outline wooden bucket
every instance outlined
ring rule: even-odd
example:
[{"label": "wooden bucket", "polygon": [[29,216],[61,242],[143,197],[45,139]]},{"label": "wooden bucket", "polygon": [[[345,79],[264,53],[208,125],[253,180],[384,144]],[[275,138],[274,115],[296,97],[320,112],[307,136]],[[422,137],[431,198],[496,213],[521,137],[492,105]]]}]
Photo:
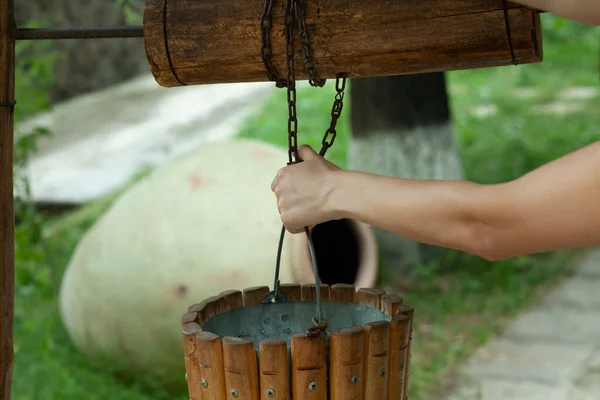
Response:
[{"label": "wooden bucket", "polygon": [[[306,22],[316,69],[322,78],[333,78],[338,73],[345,73],[349,77],[384,76],[542,62],[542,42],[539,13],[535,10],[502,0],[306,0]],[[146,54],[156,81],[165,87],[200,84],[265,81],[267,77],[261,56],[262,42],[260,19],[265,1],[213,0],[146,0],[143,25]],[[276,0],[272,8],[273,18],[271,40],[273,64],[279,71],[286,71],[286,49],[284,29],[285,1]],[[305,72],[300,67],[296,71],[297,80],[308,79]],[[301,46],[296,44],[297,59],[302,59]]]},{"label": "wooden bucket", "polygon": [[[261,399],[331,399],[336,400],[359,399],[407,399],[413,316],[413,308],[403,304],[403,298],[377,289],[356,289],[351,285],[281,285],[280,290],[288,299],[271,303],[272,294],[266,286],[226,292],[191,306],[182,319],[185,362],[190,400]],[[315,307],[320,307],[324,318],[325,323],[319,324],[315,317]],[[316,301],[317,292],[321,295],[320,303]]]}]

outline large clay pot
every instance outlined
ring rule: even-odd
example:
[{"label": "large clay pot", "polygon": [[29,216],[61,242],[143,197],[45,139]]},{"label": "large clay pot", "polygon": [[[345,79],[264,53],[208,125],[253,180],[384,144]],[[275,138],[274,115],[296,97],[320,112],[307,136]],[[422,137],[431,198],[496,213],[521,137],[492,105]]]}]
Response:
[{"label": "large clay pot", "polygon": [[[249,140],[229,140],[204,145],[157,169],[122,195],[82,238],[73,255],[63,280],[60,295],[60,310],[66,327],[77,347],[94,359],[107,361],[127,374],[172,383],[183,378],[181,332],[176,328],[180,318],[189,305],[226,290],[268,285],[272,287],[281,223],[274,196],[270,189],[271,180],[288,159],[286,150],[262,142]],[[315,227],[314,235],[324,281],[329,283],[344,272],[344,280],[358,287],[372,287],[377,273],[377,255],[374,237],[369,227],[353,222],[335,221]],[[283,283],[311,283],[313,278],[304,235],[286,234],[280,278]]]}]

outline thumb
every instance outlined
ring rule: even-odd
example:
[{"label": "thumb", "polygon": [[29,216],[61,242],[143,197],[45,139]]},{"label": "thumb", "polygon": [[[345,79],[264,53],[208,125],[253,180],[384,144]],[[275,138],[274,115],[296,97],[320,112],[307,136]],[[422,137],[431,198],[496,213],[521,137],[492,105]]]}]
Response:
[{"label": "thumb", "polygon": [[307,145],[303,145],[298,148],[298,154],[301,160],[306,161],[312,160],[317,158],[320,157],[312,148],[311,146]]}]

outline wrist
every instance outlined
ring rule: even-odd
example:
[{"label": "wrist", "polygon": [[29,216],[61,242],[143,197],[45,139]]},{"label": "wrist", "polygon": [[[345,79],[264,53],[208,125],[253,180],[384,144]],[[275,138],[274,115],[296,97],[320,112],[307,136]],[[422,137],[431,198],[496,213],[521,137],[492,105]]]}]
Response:
[{"label": "wrist", "polygon": [[327,179],[328,193],[326,204],[326,215],[329,220],[334,220],[346,218],[350,218],[351,210],[350,201],[353,195],[351,192],[352,184],[352,178],[353,172],[344,170],[337,170],[330,173]]}]

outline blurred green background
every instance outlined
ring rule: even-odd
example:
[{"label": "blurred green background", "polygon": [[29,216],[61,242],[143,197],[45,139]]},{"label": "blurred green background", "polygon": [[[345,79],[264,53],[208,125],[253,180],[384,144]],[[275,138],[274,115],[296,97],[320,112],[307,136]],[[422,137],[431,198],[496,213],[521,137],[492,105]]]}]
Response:
[{"label": "blurred green background", "polygon": [[[600,138],[600,96],[583,96],[580,87],[598,87],[599,29],[581,26],[543,13],[544,59],[543,64],[451,72],[447,74],[455,132],[467,178],[476,182],[491,183],[514,179],[543,164]],[[15,362],[12,391],[14,400],[80,399],[105,400],[186,399],[186,387],[173,393],[149,383],[119,380],[108,371],[94,366],[73,347],[59,319],[56,296],[58,285],[71,253],[84,232],[115,198],[116,194],[72,212],[51,216],[40,212],[23,198],[17,199],[17,216],[22,223],[16,228]],[[408,303],[416,309],[419,328],[411,366],[411,400],[435,397],[451,383],[453,367],[493,335],[513,316],[539,294],[568,274],[574,263],[586,250],[557,252],[490,263],[473,256],[451,251],[444,252],[435,262],[420,266],[401,282],[396,282],[382,274],[381,281],[409,291]],[[19,42],[18,46],[17,85],[19,104],[16,113],[17,121],[50,106],[46,88],[53,82],[53,66],[59,56],[48,51],[51,42]],[[298,113],[301,123],[301,142],[318,146],[329,115],[334,89],[330,81],[324,89],[302,87],[299,91]],[[277,91],[261,110],[246,121],[240,136],[262,139],[283,146],[287,146],[285,91]],[[15,181],[27,187],[21,168],[35,149],[37,139],[52,132],[38,131],[19,140],[15,146]],[[349,131],[347,112],[340,123],[335,147],[328,154],[328,158],[342,166],[346,166],[346,152]]]}]

